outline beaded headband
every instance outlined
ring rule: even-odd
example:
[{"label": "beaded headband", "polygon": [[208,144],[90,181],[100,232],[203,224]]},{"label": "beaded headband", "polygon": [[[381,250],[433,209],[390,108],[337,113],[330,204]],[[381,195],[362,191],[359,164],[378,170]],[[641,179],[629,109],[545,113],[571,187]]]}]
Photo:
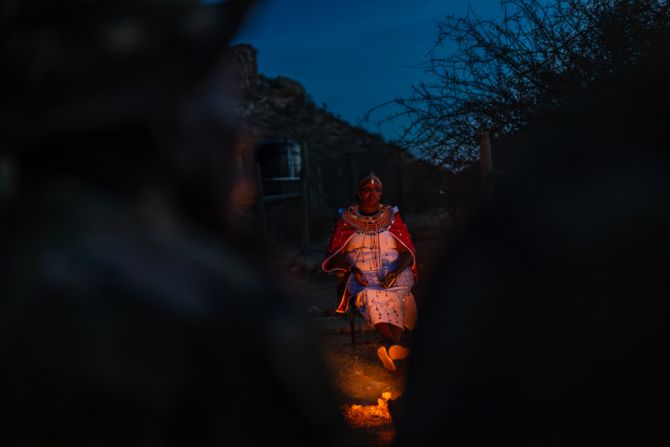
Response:
[{"label": "beaded headband", "polygon": [[380,179],[373,173],[375,172],[370,172],[370,174],[359,181],[358,186],[359,190],[360,189],[362,185],[368,182],[374,183],[378,183],[380,187],[384,187]]}]

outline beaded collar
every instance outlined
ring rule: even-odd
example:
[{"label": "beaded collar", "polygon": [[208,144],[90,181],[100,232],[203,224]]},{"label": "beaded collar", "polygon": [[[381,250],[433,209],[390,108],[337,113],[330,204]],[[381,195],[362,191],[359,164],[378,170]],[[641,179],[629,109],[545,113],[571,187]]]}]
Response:
[{"label": "beaded collar", "polygon": [[358,232],[366,234],[375,234],[387,230],[393,224],[393,212],[391,206],[384,205],[380,205],[379,212],[371,216],[361,215],[357,204],[351,206],[345,210],[342,216],[346,223],[355,228]]}]

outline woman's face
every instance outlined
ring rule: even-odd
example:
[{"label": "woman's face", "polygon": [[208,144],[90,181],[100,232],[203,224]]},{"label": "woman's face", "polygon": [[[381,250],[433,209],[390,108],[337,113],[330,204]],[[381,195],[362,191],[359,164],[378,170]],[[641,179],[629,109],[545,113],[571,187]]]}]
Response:
[{"label": "woman's face", "polygon": [[382,188],[379,182],[368,181],[361,185],[358,191],[359,206],[365,209],[376,209],[380,202],[382,194]]}]

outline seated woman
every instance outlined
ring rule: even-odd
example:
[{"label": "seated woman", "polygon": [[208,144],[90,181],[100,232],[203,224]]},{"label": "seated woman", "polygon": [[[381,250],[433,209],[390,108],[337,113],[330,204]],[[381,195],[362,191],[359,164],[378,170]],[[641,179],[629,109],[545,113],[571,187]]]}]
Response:
[{"label": "seated woman", "polygon": [[338,219],[332,232],[328,246],[328,255],[321,267],[325,272],[340,271],[345,272],[344,287],[337,312],[345,314],[352,298],[362,315],[373,324],[391,346],[380,346],[376,353],[385,367],[393,372],[397,369],[394,360],[405,359],[409,354],[409,349],[400,344],[403,330],[414,330],[417,316],[416,305],[411,290],[417,277],[415,251],[410,235],[396,208],[381,204],[382,182],[373,172],[358,183],[357,202],[343,211]]}]

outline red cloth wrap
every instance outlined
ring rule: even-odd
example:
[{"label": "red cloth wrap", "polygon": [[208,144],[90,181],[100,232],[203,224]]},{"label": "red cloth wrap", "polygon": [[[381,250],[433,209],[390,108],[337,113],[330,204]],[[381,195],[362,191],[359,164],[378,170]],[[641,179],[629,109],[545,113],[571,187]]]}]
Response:
[{"label": "red cloth wrap", "polygon": [[[338,252],[344,248],[355,232],[355,228],[348,224],[341,216],[337,221],[331,233],[327,248],[327,257],[322,264],[322,269],[326,272],[331,272],[337,270],[345,270],[340,268],[332,268],[328,265],[332,257]],[[413,273],[415,281],[418,279],[418,275],[416,265],[416,255],[414,246],[409,232],[399,213],[395,211],[392,223],[389,230],[394,237],[398,241],[411,252],[413,259],[411,269]]]}]

